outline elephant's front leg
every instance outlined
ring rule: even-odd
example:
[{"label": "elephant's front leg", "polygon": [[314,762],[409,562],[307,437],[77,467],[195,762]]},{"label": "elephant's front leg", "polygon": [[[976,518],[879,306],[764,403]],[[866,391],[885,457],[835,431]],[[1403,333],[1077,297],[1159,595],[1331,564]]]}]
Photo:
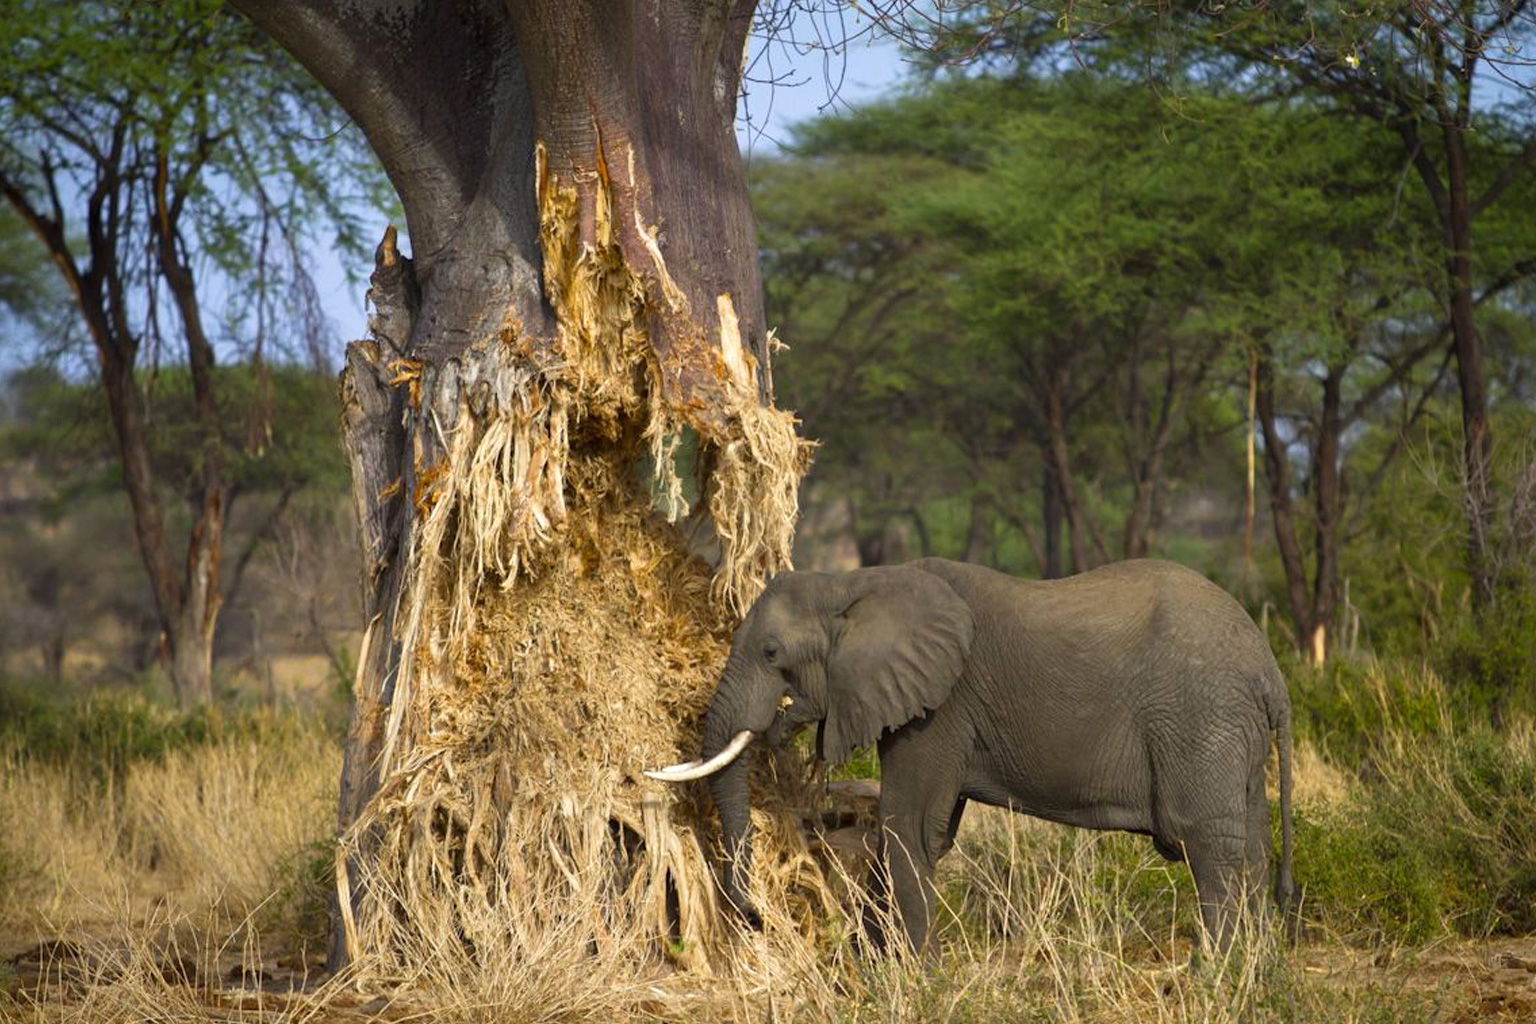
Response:
[{"label": "elephant's front leg", "polygon": [[882,783],[881,806],[882,830],[872,886],[876,907],[895,914],[912,950],[923,951],[938,898],[932,882],[937,861],[951,846],[966,803],[960,796],[960,759],[939,757],[918,731],[911,736],[891,735],[881,745]]},{"label": "elephant's front leg", "polygon": [[934,864],[926,852],[921,826],[910,822],[889,820],[882,831],[879,862],[876,867],[881,876],[878,883],[890,897],[886,909],[895,915],[896,921],[881,921],[882,930],[891,923],[900,928],[912,950],[920,952],[924,949],[936,897],[933,886]]}]

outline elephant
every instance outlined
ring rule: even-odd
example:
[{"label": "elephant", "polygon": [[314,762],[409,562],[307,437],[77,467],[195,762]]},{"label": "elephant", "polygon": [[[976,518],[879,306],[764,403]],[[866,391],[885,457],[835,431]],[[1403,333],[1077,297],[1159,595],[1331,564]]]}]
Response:
[{"label": "elephant", "polygon": [[646,774],[672,782],[707,776],[724,835],[721,887],[729,903],[760,927],[745,887],[750,860],[748,759],[738,756],[755,737],[779,745],[801,726],[815,722],[817,756],[835,764],[869,743],[879,744],[881,837],[873,882],[891,897],[906,940],[918,951],[927,943],[934,864],[951,848],[968,801],[980,801],[1058,823],[1149,835],[1160,856],[1189,864],[1198,890],[1203,937],[1227,949],[1242,905],[1262,908],[1272,842],[1265,776],[1271,730],[1277,733],[1282,849],[1274,896],[1284,909],[1292,895],[1291,712],[1287,686],[1263,634],[1237,600],[1196,572],[1171,562],[1133,559],[1057,580],[1027,581],[975,564],[926,558],[905,564],[832,573],[784,571],[773,579],[740,624],[704,720],[701,759]]}]

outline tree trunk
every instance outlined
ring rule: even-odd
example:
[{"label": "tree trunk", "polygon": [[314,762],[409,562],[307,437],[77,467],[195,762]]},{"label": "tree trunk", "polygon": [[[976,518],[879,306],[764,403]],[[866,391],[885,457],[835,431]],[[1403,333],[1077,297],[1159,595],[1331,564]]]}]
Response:
[{"label": "tree trunk", "polygon": [[1065,372],[1053,370],[1047,388],[1046,401],[1048,448],[1044,457],[1053,464],[1054,477],[1068,529],[1068,539],[1074,573],[1081,573],[1090,568],[1085,513],[1078,502],[1072,480],[1070,453],[1067,444],[1067,430],[1064,393],[1065,385]]},{"label": "tree trunk", "polygon": [[1043,534],[1043,559],[1041,563],[1042,578],[1049,579],[1061,578],[1064,574],[1061,556],[1061,538],[1062,506],[1060,490],[1057,481],[1055,463],[1049,458],[1043,458],[1042,463],[1041,503]]},{"label": "tree trunk", "polygon": [[183,707],[205,704],[212,699],[212,666],[213,644],[222,598],[219,582],[224,525],[230,494],[224,475],[223,425],[215,396],[213,347],[203,328],[194,275],[179,233],[179,217],[185,195],[172,195],[168,154],[159,146],[152,191],[155,208],[154,224],[159,268],[182,321],[201,443],[201,457],[198,473],[197,517],[190,532],[180,607],[169,621],[172,681]]},{"label": "tree trunk", "polygon": [[884,547],[884,529],[883,525],[879,530],[862,532],[858,536],[856,542],[860,567],[876,566],[885,564]]},{"label": "tree trunk", "polygon": [[[715,935],[693,807],[641,775],[641,769],[695,756],[700,716],[722,662],[729,623],[788,559],[797,481],[808,461],[790,416],[774,409],[753,226],[732,125],[751,2],[596,3],[382,0],[345,10],[313,0],[236,4],[309,67],[368,134],[405,206],[414,259],[386,231],[372,278],[372,340],[351,345],[343,376],[344,428],[361,531],[366,623],[342,778],[335,965],[361,950],[400,950],[422,935],[468,935],[467,899],[494,905],[500,887],[516,883],[520,902],[540,907],[571,902],[562,886],[605,883],[604,913],[578,923],[595,949],[610,941],[603,921],[625,920],[703,956]],[[711,573],[667,522],[685,511],[673,457],[684,430],[698,435],[704,500],[720,549]],[[611,834],[639,836],[630,882],[617,878]],[[504,934],[474,937],[521,957]]]},{"label": "tree trunk", "polygon": [[1292,486],[1286,446],[1279,432],[1275,413],[1273,369],[1268,359],[1261,359],[1255,397],[1257,417],[1264,436],[1264,457],[1273,524],[1286,582],[1288,599],[1295,628],[1295,643],[1300,652],[1307,653],[1313,630],[1312,610],[1308,593],[1306,569],[1297,535],[1291,496]]},{"label": "tree trunk", "polygon": [[55,629],[41,644],[43,667],[43,678],[53,684],[62,684],[64,680],[64,667],[67,649],[66,638],[61,630]]},{"label": "tree trunk", "polygon": [[992,560],[994,525],[990,497],[980,492],[972,494],[971,500],[970,515],[964,557],[965,561],[978,564],[990,564]]},{"label": "tree trunk", "polygon": [[1448,172],[1447,207],[1442,212],[1447,250],[1447,273],[1450,286],[1452,336],[1456,359],[1463,428],[1468,561],[1473,583],[1472,596],[1475,609],[1483,610],[1493,602],[1495,584],[1489,534],[1493,511],[1490,474],[1491,470],[1492,439],[1487,410],[1487,394],[1481,339],[1474,319],[1472,223],[1464,126],[1450,122],[1443,127]]},{"label": "tree trunk", "polygon": [[1246,466],[1243,547],[1243,566],[1247,584],[1254,574],[1254,530],[1256,515],[1255,471],[1256,419],[1256,407],[1258,379],[1258,353],[1256,347],[1249,352],[1249,367],[1245,448],[1246,454]]},{"label": "tree trunk", "polygon": [[1321,664],[1330,652],[1335,640],[1340,584],[1339,557],[1339,531],[1342,514],[1340,450],[1341,434],[1341,388],[1343,372],[1342,367],[1330,366],[1324,378],[1322,410],[1314,446],[1312,471],[1315,527],[1315,556],[1309,648],[1314,663]]},{"label": "tree trunk", "polygon": [[203,462],[197,516],[189,542],[185,572],[179,573],[171,553],[150,459],[144,399],[134,372],[141,341],[131,324],[129,289],[123,266],[140,168],[133,167],[127,150],[128,124],[125,114],[115,127],[108,145],[93,150],[92,183],[83,230],[91,260],[83,269],[75,260],[57,194],[61,184],[48,172],[44,184],[52,194],[50,215],[20,185],[0,172],[0,190],[46,248],[66,282],[95,349],[139,553],[147,573],[173,688],[183,709],[199,705],[211,699],[212,638],[218,614],[218,563],[223,529],[225,492],[222,479],[218,413],[213,397],[213,351],[201,328],[192,271],[177,248],[176,221],[185,193],[172,194],[164,158],[157,164],[152,188],[157,269],[171,291],[182,317],[203,440]]}]

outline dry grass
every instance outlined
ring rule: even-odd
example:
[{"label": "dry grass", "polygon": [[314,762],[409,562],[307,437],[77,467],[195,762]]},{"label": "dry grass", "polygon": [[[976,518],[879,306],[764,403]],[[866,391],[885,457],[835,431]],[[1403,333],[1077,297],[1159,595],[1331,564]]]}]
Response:
[{"label": "dry grass", "polygon": [[[316,730],[284,736],[280,742],[227,741],[171,753],[162,760],[133,763],[120,778],[98,779],[79,767],[55,767],[11,750],[0,752],[0,864],[6,867],[0,915],[0,934],[13,941],[141,923],[160,913],[196,923],[231,914],[243,917],[271,904],[274,893],[292,888],[301,858],[332,831],[340,757],[332,741]],[[265,919],[282,926],[281,915],[267,914]]]},{"label": "dry grass", "polygon": [[[693,957],[684,937],[663,945],[637,916],[645,902],[618,898],[609,831],[573,824],[555,831],[548,820],[503,821],[503,849],[545,847],[520,876],[497,874],[491,902],[474,893],[450,914],[423,918],[399,935],[398,955],[317,986],[285,949],[281,932],[257,927],[290,892],[292,865],[329,833],[327,802],[337,769],[336,752],[318,735],[297,735],[277,744],[214,744],[131,769],[121,790],[102,790],[70,773],[8,754],[0,794],[7,857],[22,853],[33,867],[5,905],[5,933],[13,948],[27,933],[72,936],[73,943],[44,944],[0,981],[0,1017],[25,1021],[123,1022],[148,1020],[315,1021],[376,1019],[439,1022],[716,1021],[1065,1021],[1072,1022],[1429,1021],[1470,1005],[1455,987],[1466,974],[1415,983],[1412,950],[1392,951],[1390,968],[1336,945],[1289,950],[1272,928],[1252,928],[1228,955],[1191,962],[1192,900],[1185,869],[1160,862],[1141,838],[1058,828],[999,811],[973,807],[954,852],[942,863],[937,952],[926,958],[862,953],[849,909],[785,898],[791,887],[763,890],[764,931],[721,934],[722,956]],[[857,892],[855,881],[833,869],[835,889]],[[762,870],[790,871],[792,857]],[[1304,791],[1337,792],[1332,781]]]}]

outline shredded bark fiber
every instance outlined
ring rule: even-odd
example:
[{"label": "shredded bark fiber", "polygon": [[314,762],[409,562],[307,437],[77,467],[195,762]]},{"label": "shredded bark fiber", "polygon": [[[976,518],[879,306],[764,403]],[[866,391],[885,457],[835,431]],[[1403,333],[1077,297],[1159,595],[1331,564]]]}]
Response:
[{"label": "shredded bark fiber", "polygon": [[[446,456],[417,476],[416,525],[396,632],[402,651],[385,728],[378,792],[343,839],[337,874],[349,947],[363,965],[390,975],[409,970],[410,952],[452,941],[504,955],[536,956],[555,933],[595,951],[634,949],[637,935],[686,966],[705,970],[733,927],[717,902],[711,867],[715,829],[703,784],[673,787],[644,778],[641,770],[697,756],[700,718],[719,677],[734,622],[789,557],[798,482],[809,462],[809,446],[795,435],[793,416],[759,401],[752,364],[723,315],[717,364],[720,404],[708,419],[668,399],[668,373],[647,332],[660,303],[677,313],[678,294],[655,247],[643,272],[615,239],[605,177],[586,210],[577,188],[550,176],[540,157],[546,296],[557,315],[556,358],[512,329],[471,346],[458,365],[458,408],[433,408],[432,426]],[[798,824],[809,773],[792,755],[778,755],[758,771],[754,880],[759,900],[809,938],[838,907],[833,885]],[[686,426],[701,439],[702,495],[721,550],[716,569],[691,553],[675,522],[687,512],[674,457]]]}]

